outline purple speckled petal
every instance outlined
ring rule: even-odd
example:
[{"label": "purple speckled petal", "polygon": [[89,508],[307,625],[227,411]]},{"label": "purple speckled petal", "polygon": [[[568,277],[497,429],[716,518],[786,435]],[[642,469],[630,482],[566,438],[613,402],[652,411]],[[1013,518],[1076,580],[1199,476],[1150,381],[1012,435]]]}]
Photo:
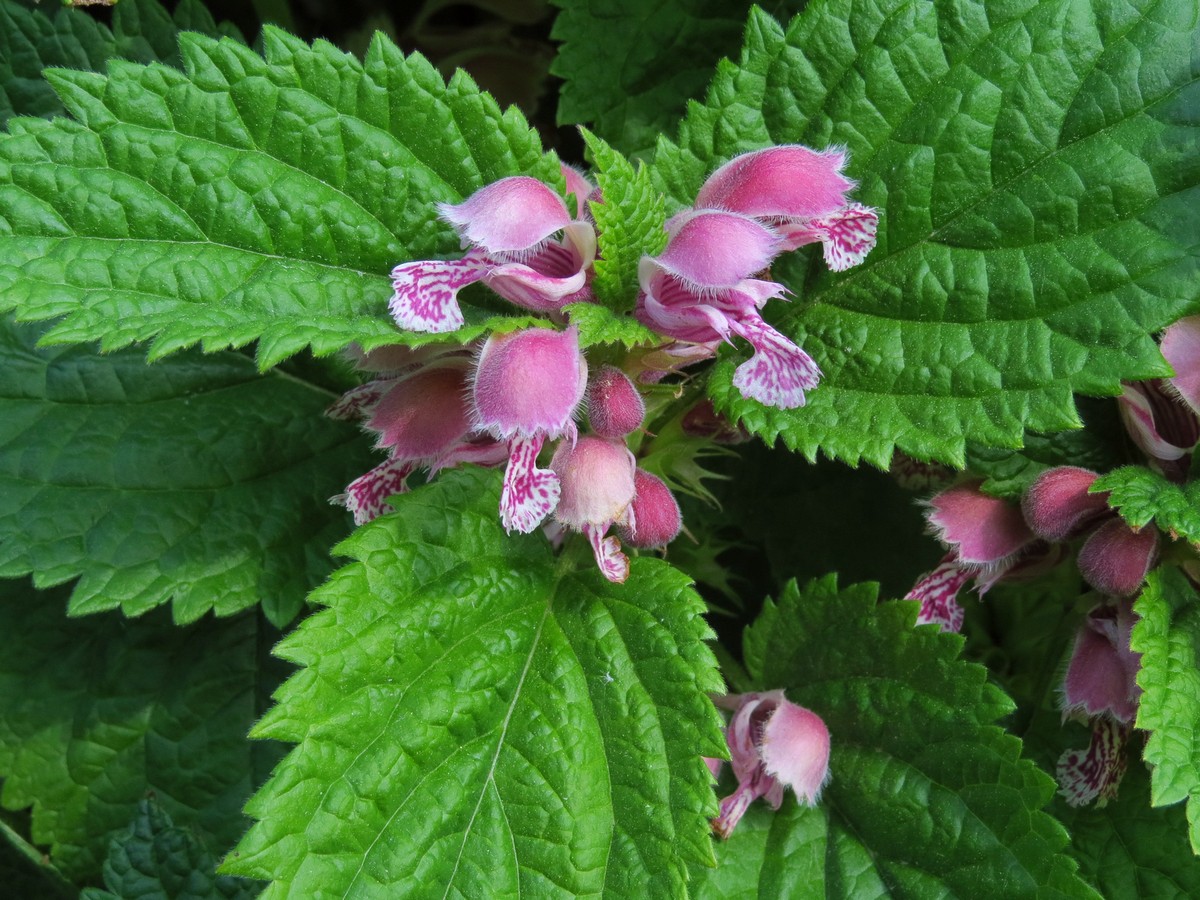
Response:
[{"label": "purple speckled petal", "polygon": [[593,549],[594,555],[601,572],[608,581],[616,583],[623,583],[629,575],[630,565],[627,556],[620,551],[621,545],[617,538],[605,535],[608,525],[587,523],[582,526],[582,531],[587,537]]},{"label": "purple speckled petal", "polygon": [[546,439],[541,433],[530,437],[517,437],[510,441],[508,465],[505,472],[500,503],[500,518],[507,532],[531,533],[554,510],[558,502],[561,490],[558,476],[554,472],[537,468],[536,459]]},{"label": "purple speckled petal", "polygon": [[1069,806],[1082,806],[1097,800],[1106,800],[1114,798],[1127,764],[1123,748],[1127,735],[1127,729],[1113,720],[1104,717],[1094,720],[1092,739],[1086,751],[1068,750],[1059,757],[1056,772],[1061,792]]},{"label": "purple speckled petal", "polygon": [[389,303],[390,312],[400,329],[429,333],[444,333],[457,330],[465,323],[457,301],[457,292],[467,285],[484,278],[490,268],[486,258],[477,253],[469,253],[461,259],[446,261],[419,261],[401,264],[391,271],[394,293]]},{"label": "purple speckled petal", "polygon": [[411,460],[389,459],[353,481],[348,485],[345,493],[331,498],[331,502],[345,506],[353,514],[356,525],[365,524],[388,510],[386,499],[396,494],[408,492],[406,480],[416,466]]},{"label": "purple speckled petal", "polygon": [[919,579],[904,599],[921,601],[916,624],[937,624],[943,632],[957,632],[961,630],[966,613],[957,601],[957,595],[974,574],[956,563],[951,553],[939,566]]},{"label": "purple speckled petal", "polygon": [[823,245],[824,260],[832,271],[843,271],[862,262],[875,244],[878,221],[878,214],[875,210],[857,203],[853,203],[830,215],[782,227],[781,231],[788,249],[793,249],[819,240]]},{"label": "purple speckled petal", "polygon": [[748,340],[754,348],[754,356],[735,370],[733,382],[743,396],[780,409],[790,409],[803,406],[805,402],[805,391],[817,387],[821,372],[811,357],[791,341],[751,312],[739,318],[730,318],[730,326],[735,333]]}]

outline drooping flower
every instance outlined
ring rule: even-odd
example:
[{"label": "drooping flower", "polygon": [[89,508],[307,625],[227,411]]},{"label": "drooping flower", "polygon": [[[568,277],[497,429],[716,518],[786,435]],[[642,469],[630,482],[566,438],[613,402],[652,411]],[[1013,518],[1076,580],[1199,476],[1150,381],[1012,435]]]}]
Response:
[{"label": "drooping flower", "polygon": [[972,579],[981,597],[999,580],[1032,573],[1048,563],[1045,545],[1039,545],[1034,534],[1026,525],[1018,508],[1004,500],[981,492],[979,481],[971,481],[950,487],[934,496],[928,503],[927,519],[933,532],[950,550],[936,568],[920,578],[904,599],[921,601],[917,624],[937,624],[945,631],[961,630],[965,613],[957,601],[957,594]]},{"label": "drooping flower", "polygon": [[645,324],[670,338],[702,344],[739,336],[751,343],[755,354],[735,371],[734,384],[743,395],[780,408],[793,408],[804,405],[804,392],[815,387],[821,374],[814,361],[794,343],[764,321],[759,311],[766,301],[786,292],[782,285],[750,277],[765,268],[783,247],[779,235],[751,218],[734,213],[703,211],[680,214],[672,220],[667,247],[659,257],[644,257],[639,266],[640,291],[636,315]]},{"label": "drooping flower", "polygon": [[1149,525],[1135,531],[1107,507],[1107,494],[1089,492],[1098,474],[1078,467],[1063,466],[1048,470],[1038,477],[1022,499],[1023,514],[1035,534],[1048,541],[1063,542],[1087,533],[1077,561],[1080,572],[1090,585],[1103,593],[1116,596],[1127,596],[1137,592],[1157,557],[1159,540],[1157,527]]},{"label": "drooping flower", "polygon": [[439,204],[439,215],[457,229],[468,252],[460,259],[405,262],[392,270],[394,293],[389,305],[393,316],[402,329],[438,333],[456,330],[464,324],[456,293],[468,284],[481,281],[498,294],[521,307],[548,313],[586,295],[587,272],[595,258],[596,240],[593,224],[570,214],[562,198],[546,184],[526,176],[512,176],[485,186],[459,204]]},{"label": "drooping flower", "polygon": [[1058,760],[1056,772],[1061,791],[1069,805],[1077,806],[1114,797],[1127,765],[1124,746],[1133,726],[1141,691],[1136,682],[1141,656],[1130,648],[1130,637],[1136,617],[1129,600],[1124,599],[1094,607],[1077,634],[1062,689],[1063,719],[1074,718],[1091,724],[1092,736],[1086,751],[1068,750]]},{"label": "drooping flower", "polygon": [[620,540],[607,535],[608,529],[618,522],[633,523],[631,506],[635,493],[635,458],[623,442],[585,434],[573,443],[564,441],[557,448],[549,466],[561,482],[561,495],[554,513],[557,521],[584,534],[588,538],[600,570],[609,581],[623,583],[629,575],[629,560],[620,550]]},{"label": "drooping flower", "polygon": [[500,518],[506,530],[528,533],[556,508],[560,494],[559,477],[552,471],[537,468],[536,459],[546,441],[564,437],[574,443],[577,431],[573,417],[583,398],[587,381],[587,365],[579,346],[577,329],[572,326],[564,331],[536,328],[490,336],[480,352],[472,385],[473,419],[477,429],[509,444],[509,454],[500,503]]},{"label": "drooping flower", "polygon": [[822,242],[825,262],[834,271],[842,271],[860,263],[874,246],[878,219],[876,210],[846,200],[846,195],[856,184],[842,173],[848,158],[845,151],[837,148],[815,151],[800,145],[782,145],[744,154],[723,165],[710,176],[696,197],[695,208],[726,210],[758,219],[773,227],[782,237],[784,249],[791,250],[813,242]]},{"label": "drooping flower", "polygon": [[721,801],[719,816],[712,822],[713,831],[721,838],[728,838],[751,803],[761,796],[776,810],[782,804],[784,788],[790,786],[800,803],[814,807],[829,775],[830,735],[822,719],[811,711],[787,700],[782,690],[725,696],[715,702],[733,711],[726,733],[733,771],[739,783],[735,792]]}]

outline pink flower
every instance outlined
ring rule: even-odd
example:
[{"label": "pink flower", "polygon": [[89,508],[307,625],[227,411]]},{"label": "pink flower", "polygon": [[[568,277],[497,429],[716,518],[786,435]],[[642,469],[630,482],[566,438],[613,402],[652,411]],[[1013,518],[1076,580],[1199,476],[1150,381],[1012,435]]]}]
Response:
[{"label": "pink flower", "polygon": [[609,528],[617,522],[632,522],[631,504],[635,494],[635,458],[624,443],[592,435],[585,435],[573,443],[563,442],[558,447],[549,465],[560,480],[561,496],[554,514],[557,521],[583,533],[591,544],[599,569],[609,581],[623,583],[629,575],[629,560],[620,550],[620,541],[614,537],[605,537]]},{"label": "pink flower", "polygon": [[439,204],[439,215],[457,229],[468,252],[459,260],[402,263],[392,271],[394,293],[389,307],[398,326],[408,330],[439,333],[457,330],[464,322],[456,297],[461,288],[480,280],[501,296],[522,307],[541,312],[551,312],[574,300],[586,297],[587,272],[596,256],[595,230],[591,223],[571,216],[562,198],[552,188],[528,176],[514,176],[489,184],[459,204]]},{"label": "pink flower", "polygon": [[1069,805],[1078,806],[1098,800],[1102,802],[1115,797],[1127,764],[1124,745],[1133,727],[1141,691],[1136,681],[1142,655],[1132,651],[1129,638],[1136,619],[1130,600],[1120,600],[1113,604],[1102,604],[1092,609],[1076,637],[1062,690],[1063,719],[1073,718],[1092,723],[1092,738],[1086,751],[1068,750],[1059,757],[1056,772],[1061,791]]},{"label": "pink flower", "polygon": [[577,328],[571,327],[562,332],[540,328],[491,335],[483,347],[476,366],[472,387],[473,417],[477,429],[509,444],[509,457],[501,495],[500,516],[506,530],[529,533],[554,510],[560,495],[559,477],[552,471],[538,469],[535,461],[546,440],[565,437],[574,442],[577,432],[573,417],[585,394],[588,367],[579,346]]},{"label": "pink flower", "polygon": [[845,151],[834,148],[819,152],[799,145],[783,145],[743,154],[716,170],[701,188],[694,205],[698,209],[718,209],[753,217],[771,226],[782,236],[784,249],[790,250],[818,241],[822,243],[826,264],[834,271],[842,271],[860,263],[874,246],[878,219],[877,211],[847,200],[846,195],[856,184],[842,174],[847,159]]},{"label": "pink flower", "polygon": [[763,320],[759,311],[766,301],[786,292],[782,285],[749,277],[765,268],[783,247],[779,235],[750,218],[733,213],[701,211],[681,214],[671,221],[668,245],[660,257],[644,257],[639,266],[640,292],[636,317],[656,331],[679,340],[703,344],[740,335],[755,348],[752,358],[737,368],[733,383],[744,396],[781,408],[793,408],[804,405],[804,390],[815,388],[821,373],[809,355]]},{"label": "pink flower", "polygon": [[782,690],[726,696],[717,701],[719,705],[734,710],[726,734],[738,787],[733,794],[721,801],[719,816],[712,822],[713,831],[721,838],[728,838],[752,802],[764,797],[774,810],[781,806],[785,786],[791,788],[800,802],[815,807],[821,790],[829,778],[830,735],[822,719],[814,713],[787,700]]},{"label": "pink flower", "polygon": [[1026,525],[1018,508],[1002,499],[985,494],[979,489],[981,482],[971,480],[944,490],[930,499],[927,517],[934,534],[951,549],[937,568],[921,577],[904,599],[921,601],[917,624],[937,624],[945,631],[960,631],[964,618],[964,611],[957,601],[959,590],[974,579],[981,596],[999,580],[1029,573],[1032,568],[1046,565],[1045,547],[1037,545],[1035,536]]},{"label": "pink flower", "polygon": [[1098,476],[1093,471],[1064,465],[1041,473],[1022,499],[1024,515],[1034,532],[1045,540],[1059,542],[1089,533],[1076,560],[1080,572],[1091,586],[1104,593],[1117,596],[1126,596],[1137,592],[1158,556],[1158,531],[1152,524],[1135,531],[1107,507],[1107,493],[1090,493],[1090,488]]}]

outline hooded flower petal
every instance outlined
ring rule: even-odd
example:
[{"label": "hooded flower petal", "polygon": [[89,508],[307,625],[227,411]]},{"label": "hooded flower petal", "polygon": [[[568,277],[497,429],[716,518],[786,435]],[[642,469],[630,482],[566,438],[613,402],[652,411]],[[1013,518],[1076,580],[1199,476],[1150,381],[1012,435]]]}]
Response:
[{"label": "hooded flower petal", "polygon": [[377,446],[391,448],[394,458],[414,460],[433,458],[446,452],[469,432],[472,426],[467,399],[469,361],[461,357],[430,365],[409,376],[395,380],[378,401],[368,422],[368,427],[381,435]]},{"label": "hooded flower petal", "polygon": [[724,209],[760,218],[813,218],[829,215],[845,205],[845,194],[856,185],[842,174],[846,161],[846,152],[838,148],[815,151],[800,145],[781,145],[740,155],[713,172],[698,193],[695,205],[700,208]]},{"label": "hooded flower petal", "polygon": [[971,481],[954,486],[935,495],[929,502],[930,511],[928,519],[938,539],[956,551],[958,562],[982,568],[996,567],[1006,562],[1036,539],[1026,524],[1019,508],[1003,499],[987,495],[980,490],[981,482]]},{"label": "hooded flower petal", "polygon": [[782,248],[782,242],[774,231],[745,216],[708,210],[686,212],[672,220],[668,245],[662,254],[654,259],[660,269],[680,279],[695,290],[737,287],[743,280],[768,267]]},{"label": "hooded flower petal", "polygon": [[514,176],[498,180],[480,189],[460,204],[439,204],[438,209],[442,218],[454,225],[466,245],[473,245],[490,254],[511,253],[526,253],[572,222],[572,218],[563,200],[553,189],[534,178],[523,176]]},{"label": "hooded flower petal", "polygon": [[1062,705],[1064,716],[1081,715],[1089,718],[1107,714],[1122,725],[1132,725],[1141,691],[1136,682],[1141,655],[1130,649],[1130,635],[1135,619],[1131,603],[1125,599],[1114,606],[1099,606],[1091,612],[1077,634],[1063,686]]},{"label": "hooded flower petal", "polygon": [[797,145],[784,145],[742,155],[714,172],[698,194],[696,206],[737,212],[765,222],[778,230],[785,250],[792,250],[809,243],[822,242],[826,264],[834,271],[842,271],[861,262],[874,246],[878,222],[878,212],[860,204],[847,202],[845,194],[856,185],[841,173],[847,159],[843,150],[835,149],[819,152]]}]

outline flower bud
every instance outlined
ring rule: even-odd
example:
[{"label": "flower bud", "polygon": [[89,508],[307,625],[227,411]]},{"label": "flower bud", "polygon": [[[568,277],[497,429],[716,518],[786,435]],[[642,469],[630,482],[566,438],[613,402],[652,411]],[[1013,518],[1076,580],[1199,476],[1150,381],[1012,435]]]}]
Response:
[{"label": "flower bud", "polygon": [[631,505],[632,513],[630,525],[617,525],[617,533],[625,543],[638,548],[660,547],[672,542],[682,528],[682,521],[679,506],[673,494],[663,481],[639,467],[634,474],[635,495]]},{"label": "flower bud", "polygon": [[1092,494],[1088,491],[1099,475],[1086,469],[1070,466],[1061,466],[1042,473],[1022,498],[1022,511],[1031,529],[1043,539],[1056,542],[1068,540],[1078,534],[1108,510],[1107,493]]},{"label": "flower bud", "polygon": [[588,417],[592,430],[598,435],[605,438],[622,439],[640,427],[645,416],[645,405],[640,393],[627,376],[614,366],[604,366],[589,386],[587,394]]},{"label": "flower bud", "polygon": [[1088,537],[1080,551],[1077,563],[1080,571],[1086,581],[1102,593],[1118,596],[1129,596],[1138,592],[1149,570],[1157,559],[1158,549],[1158,530],[1151,524],[1136,532],[1120,518],[1113,518],[1103,524]]}]

